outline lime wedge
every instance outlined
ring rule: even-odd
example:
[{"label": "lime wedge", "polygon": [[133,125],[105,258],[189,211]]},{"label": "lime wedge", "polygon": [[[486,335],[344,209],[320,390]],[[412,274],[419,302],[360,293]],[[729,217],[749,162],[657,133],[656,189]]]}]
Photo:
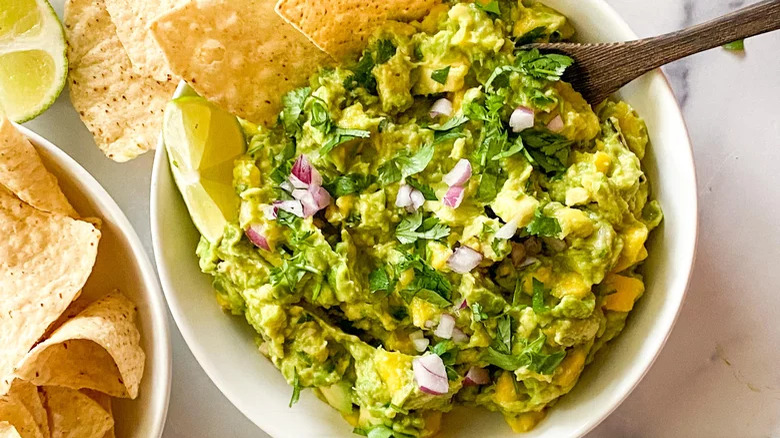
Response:
[{"label": "lime wedge", "polygon": [[224,111],[200,97],[188,96],[178,98],[168,103],[164,111],[163,136],[171,165],[172,173],[194,223],[199,232],[210,242],[215,243],[221,238],[226,224],[238,216],[239,201],[232,184],[233,168],[234,160],[244,153],[246,148],[243,133],[236,117]]},{"label": "lime wedge", "polygon": [[19,123],[32,119],[50,107],[64,88],[68,70],[65,35],[55,12],[46,0],[0,0],[0,113],[4,113],[10,119]]}]

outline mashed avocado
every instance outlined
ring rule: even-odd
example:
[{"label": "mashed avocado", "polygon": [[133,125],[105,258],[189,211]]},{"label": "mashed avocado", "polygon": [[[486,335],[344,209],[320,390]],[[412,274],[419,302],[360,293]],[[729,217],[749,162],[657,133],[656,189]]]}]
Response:
[{"label": "mashed avocado", "polygon": [[[234,165],[234,185],[241,201],[237,222],[229,224],[218,242],[202,239],[197,251],[203,271],[213,276],[218,301],[228,313],[244,316],[259,335],[260,350],[277,366],[294,389],[293,403],[302,388],[311,388],[355,427],[355,432],[373,437],[424,437],[436,434],[443,414],[457,404],[477,405],[502,413],[514,431],[528,431],[544,417],[545,410],[573,387],[596,351],[619,333],[645,286],[637,268],[647,256],[645,241],[663,217],[657,203],[650,200],[648,180],[640,165],[649,141],[645,125],[627,103],[608,101],[594,109],[560,77],[572,59],[516,49],[527,42],[567,39],[574,33],[564,16],[544,6],[500,1],[486,6],[466,3],[442,6],[419,24],[390,23],[375,34],[357,63],[322,70],[310,78],[310,86],[288,93],[278,124],[271,128],[242,124],[250,148]],[[432,389],[419,359],[442,365],[445,376],[429,370],[438,389]]]}]

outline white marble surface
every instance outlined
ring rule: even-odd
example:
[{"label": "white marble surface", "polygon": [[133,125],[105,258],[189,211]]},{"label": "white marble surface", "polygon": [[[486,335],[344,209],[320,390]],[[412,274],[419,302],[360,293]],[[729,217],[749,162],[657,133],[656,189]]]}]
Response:
[{"label": "white marble surface", "polygon": [[[628,400],[589,437],[780,437],[780,222],[780,175],[777,169],[780,157],[780,32],[748,40],[745,56],[717,49],[671,65],[666,70],[682,105],[693,142],[698,174],[701,226],[698,255],[689,296],[673,334],[654,367]],[[84,128],[64,132],[56,126],[78,126],[78,120],[65,93],[50,111],[27,125],[60,146],[91,172],[123,208],[151,255],[148,197],[153,154],[121,166],[102,157]],[[199,367],[172,322],[174,376],[165,438],[230,437],[234,438],[267,437],[226,400]],[[640,36],[650,36],[709,19],[753,1],[729,0],[606,0],[622,14]],[[62,0],[53,0],[56,9],[62,13]]]}]

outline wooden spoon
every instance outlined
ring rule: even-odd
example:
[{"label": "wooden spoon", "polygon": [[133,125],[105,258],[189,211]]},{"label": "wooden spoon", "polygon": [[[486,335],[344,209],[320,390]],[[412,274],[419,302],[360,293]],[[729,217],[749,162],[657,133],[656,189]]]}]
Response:
[{"label": "wooden spoon", "polygon": [[575,60],[575,64],[568,68],[563,78],[584,96],[587,101],[593,104],[600,103],[623,86],[647,72],[679,59],[741,39],[780,29],[780,0],[765,0],[708,22],[679,31],[656,37],[626,42],[589,44],[567,43],[543,43],[524,45],[522,49],[536,48],[542,51],[549,51],[568,55]]}]

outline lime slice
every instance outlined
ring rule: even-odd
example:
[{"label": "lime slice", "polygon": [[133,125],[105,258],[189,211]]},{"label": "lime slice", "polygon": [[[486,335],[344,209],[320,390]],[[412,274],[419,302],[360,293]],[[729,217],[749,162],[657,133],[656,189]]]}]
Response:
[{"label": "lime slice", "polygon": [[50,107],[64,88],[68,70],[65,35],[55,12],[46,0],[0,0],[0,113],[4,113],[10,119],[19,123],[32,119]]},{"label": "lime slice", "polygon": [[232,184],[234,161],[245,152],[245,141],[238,119],[200,97],[187,96],[176,99],[168,103],[164,111],[163,136],[175,181],[181,193],[194,224],[202,235],[212,243],[216,243],[221,237],[227,222],[235,219],[238,213],[239,201]]}]

